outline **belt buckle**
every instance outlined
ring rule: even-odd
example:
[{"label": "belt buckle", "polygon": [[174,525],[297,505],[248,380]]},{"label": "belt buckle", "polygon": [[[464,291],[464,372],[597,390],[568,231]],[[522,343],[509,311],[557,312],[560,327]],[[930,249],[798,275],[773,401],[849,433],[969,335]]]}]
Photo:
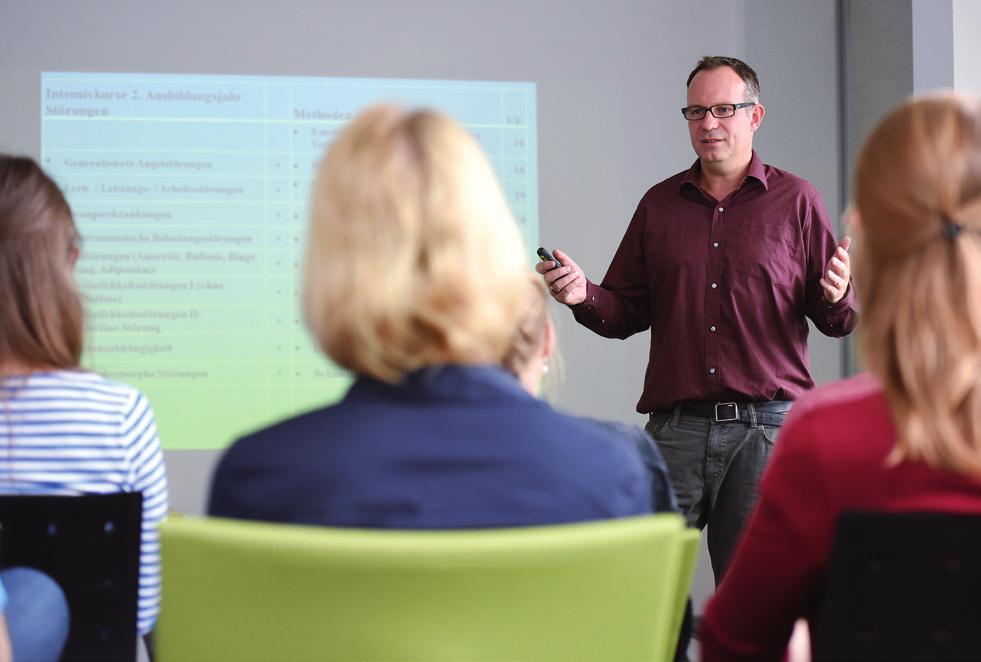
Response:
[{"label": "belt buckle", "polygon": [[[727,402],[723,403],[715,403],[715,420],[718,422],[722,422],[739,421],[739,412],[737,403],[733,402]],[[720,415],[720,407],[725,408],[732,407],[732,416],[724,416]]]}]

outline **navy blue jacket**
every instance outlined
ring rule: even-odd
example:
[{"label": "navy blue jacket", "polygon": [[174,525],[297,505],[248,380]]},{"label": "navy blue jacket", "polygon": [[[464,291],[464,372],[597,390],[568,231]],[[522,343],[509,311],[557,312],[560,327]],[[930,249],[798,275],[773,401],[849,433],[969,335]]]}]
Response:
[{"label": "navy blue jacket", "polygon": [[523,390],[515,377],[500,368],[445,366],[412,373],[397,387],[368,378],[358,379],[341,402],[281,422],[237,441],[224,455],[213,478],[209,507],[210,515],[279,522],[373,528],[430,529],[479,528],[560,523],[635,515],[671,508],[671,497],[661,459],[652,444],[653,456],[643,458],[638,451],[639,438],[609,425],[563,414]]}]

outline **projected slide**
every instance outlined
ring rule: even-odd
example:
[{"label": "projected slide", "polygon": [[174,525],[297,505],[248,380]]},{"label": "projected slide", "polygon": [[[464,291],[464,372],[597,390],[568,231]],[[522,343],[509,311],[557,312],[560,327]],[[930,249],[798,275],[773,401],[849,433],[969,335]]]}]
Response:
[{"label": "projected slide", "polygon": [[334,78],[66,73],[43,73],[41,83],[41,160],[66,193],[84,241],[76,275],[87,300],[88,332],[84,366],[143,389],[153,403],[165,448],[222,448],[236,436],[274,420],[337,400],[348,387],[349,377],[318,354],[303,328],[299,303],[299,277],[310,188],[315,169],[326,147],[359,109],[377,101],[441,108],[466,126],[481,143],[497,173],[529,247],[538,245],[536,96],[532,83]]}]

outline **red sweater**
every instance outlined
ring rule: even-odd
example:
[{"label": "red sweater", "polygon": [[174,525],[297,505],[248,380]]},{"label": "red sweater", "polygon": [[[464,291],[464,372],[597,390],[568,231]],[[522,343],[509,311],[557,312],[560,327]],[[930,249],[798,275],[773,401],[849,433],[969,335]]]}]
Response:
[{"label": "red sweater", "polygon": [[781,659],[796,618],[814,616],[829,557],[837,517],[845,510],[897,511],[936,511],[981,514],[981,481],[956,474],[938,471],[916,461],[889,466],[886,459],[895,444],[895,429],[880,385],[866,374],[819,388],[798,399],[788,417],[760,486],[760,498],[724,580],[708,604],[700,632],[703,660]]}]

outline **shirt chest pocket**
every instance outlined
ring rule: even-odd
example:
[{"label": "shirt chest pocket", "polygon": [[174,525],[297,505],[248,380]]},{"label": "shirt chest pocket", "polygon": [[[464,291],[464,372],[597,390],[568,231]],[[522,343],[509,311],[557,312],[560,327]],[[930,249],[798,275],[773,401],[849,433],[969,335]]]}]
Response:
[{"label": "shirt chest pocket", "polygon": [[792,232],[778,225],[767,224],[739,223],[726,227],[726,239],[728,246],[726,257],[732,276],[736,279],[747,277],[771,286],[791,288],[797,284],[803,272],[802,257],[802,248]]}]

